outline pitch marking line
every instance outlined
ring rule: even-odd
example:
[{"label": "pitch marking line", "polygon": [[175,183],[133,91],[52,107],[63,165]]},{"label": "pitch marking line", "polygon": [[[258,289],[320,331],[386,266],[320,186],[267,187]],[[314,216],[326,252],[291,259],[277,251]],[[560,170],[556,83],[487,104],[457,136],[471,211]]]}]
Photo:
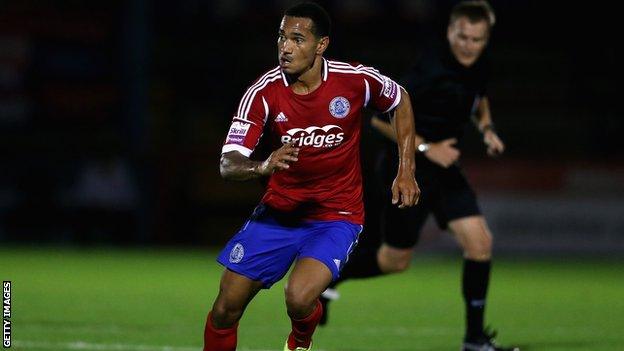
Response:
[{"label": "pitch marking line", "polygon": [[[117,343],[111,344],[107,344],[91,343],[82,341],[68,342],[67,343],[57,342],[24,341],[14,340],[13,346],[27,349],[31,348],[48,349],[78,350],[93,351],[201,351],[201,347],[167,346],[132,344],[121,344]],[[255,349],[243,348],[239,351],[276,351],[274,350]],[[317,351],[325,351],[321,349]]]}]

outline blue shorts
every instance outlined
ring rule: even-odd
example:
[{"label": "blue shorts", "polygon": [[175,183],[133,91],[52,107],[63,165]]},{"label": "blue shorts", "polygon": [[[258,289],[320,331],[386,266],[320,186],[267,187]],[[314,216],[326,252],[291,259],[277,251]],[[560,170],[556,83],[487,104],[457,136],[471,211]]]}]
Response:
[{"label": "blue shorts", "polygon": [[288,214],[279,213],[261,204],[243,227],[226,245],[216,260],[227,268],[252,280],[262,282],[264,288],[269,288],[276,282],[283,278],[295,260],[306,257],[313,258],[323,263],[330,269],[334,280],[338,278],[340,271],[348,259],[349,255],[356,245],[363,226],[346,221],[299,221],[288,217]]}]

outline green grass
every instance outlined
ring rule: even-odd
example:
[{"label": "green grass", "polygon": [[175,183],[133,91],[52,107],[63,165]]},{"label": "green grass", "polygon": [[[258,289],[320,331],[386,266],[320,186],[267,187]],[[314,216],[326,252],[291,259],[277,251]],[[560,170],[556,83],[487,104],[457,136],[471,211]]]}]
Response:
[{"label": "green grass", "polygon": [[[196,250],[42,249],[0,247],[0,278],[12,281],[12,314],[14,350],[50,350],[185,351],[200,350],[205,316],[216,294],[221,268],[214,261],[215,253]],[[621,260],[523,260],[499,259],[494,266],[487,315],[488,321],[501,331],[499,341],[526,346],[525,350],[624,350],[624,276]],[[402,274],[373,279],[347,282],[340,287],[342,298],[331,306],[330,325],[317,331],[315,341],[317,351],[386,350],[457,350],[463,331],[463,316],[459,285],[461,258],[418,257],[409,271]],[[249,307],[239,327],[239,350],[280,350],[289,329],[283,298],[283,283],[258,295]]]}]

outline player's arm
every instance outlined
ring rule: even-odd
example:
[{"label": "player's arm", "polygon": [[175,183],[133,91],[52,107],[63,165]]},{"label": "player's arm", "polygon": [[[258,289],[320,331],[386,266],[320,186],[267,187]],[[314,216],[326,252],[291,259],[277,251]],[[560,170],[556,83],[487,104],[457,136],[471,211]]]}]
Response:
[{"label": "player's arm", "polygon": [[284,145],[275,151],[264,161],[255,161],[250,159],[237,151],[231,151],[222,154],[220,162],[220,171],[221,175],[224,179],[242,181],[270,175],[277,171],[284,170],[290,168],[289,163],[298,161],[298,155],[299,149],[289,143]]},{"label": "player's arm", "polygon": [[483,135],[483,141],[487,146],[487,151],[490,156],[494,156],[502,154],[505,148],[504,144],[497,134],[492,120],[489,100],[487,96],[482,96],[479,101],[474,121],[478,129]]},{"label": "player's arm", "polygon": [[399,208],[410,207],[416,204],[420,195],[420,191],[414,177],[415,167],[415,152],[414,146],[415,134],[414,118],[410,98],[406,91],[401,86],[400,90],[401,100],[396,108],[391,122],[399,149],[399,165],[397,175],[392,186],[392,204],[399,204]]}]

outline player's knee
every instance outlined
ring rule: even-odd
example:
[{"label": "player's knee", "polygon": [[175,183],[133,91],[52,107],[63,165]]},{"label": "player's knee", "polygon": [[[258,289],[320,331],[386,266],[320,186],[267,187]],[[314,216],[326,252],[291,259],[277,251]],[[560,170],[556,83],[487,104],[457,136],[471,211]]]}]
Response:
[{"label": "player's knee", "polygon": [[310,313],[315,307],[318,296],[314,296],[309,292],[303,290],[290,287],[286,287],[285,294],[286,303],[288,314],[292,317],[296,318],[300,318],[304,317]]},{"label": "player's knee", "polygon": [[212,312],[211,316],[212,316],[213,325],[217,328],[228,328],[234,325],[241,317],[243,313],[243,308],[228,304],[223,301],[217,301],[213,306]]}]

